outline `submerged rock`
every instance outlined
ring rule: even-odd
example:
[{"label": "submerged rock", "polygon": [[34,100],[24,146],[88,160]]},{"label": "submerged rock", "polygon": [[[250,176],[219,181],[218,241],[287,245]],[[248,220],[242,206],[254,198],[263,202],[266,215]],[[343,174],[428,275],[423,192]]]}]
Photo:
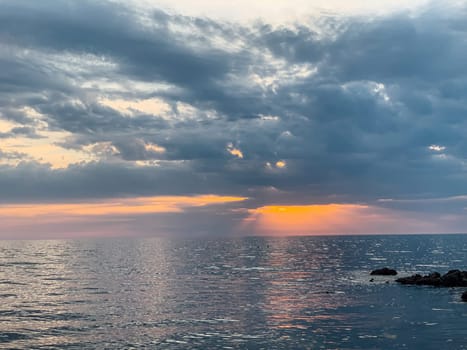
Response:
[{"label": "submerged rock", "polygon": [[462,301],[467,302],[467,291],[466,291],[462,294],[461,299],[462,297]]},{"label": "submerged rock", "polygon": [[449,272],[443,275],[437,272],[434,272],[424,276],[417,274],[407,277],[399,278],[395,281],[402,284],[423,285],[428,285],[442,287],[467,287],[467,271],[454,270],[450,270]]},{"label": "submerged rock", "polygon": [[396,270],[385,267],[381,269],[378,269],[374,270],[369,274],[372,275],[379,275],[388,276],[388,275],[392,276],[397,275],[397,271]]}]

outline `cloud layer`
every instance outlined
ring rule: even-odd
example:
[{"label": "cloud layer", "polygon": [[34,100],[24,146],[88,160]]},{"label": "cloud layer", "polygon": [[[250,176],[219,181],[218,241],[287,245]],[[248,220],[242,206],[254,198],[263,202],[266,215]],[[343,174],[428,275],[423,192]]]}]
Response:
[{"label": "cloud layer", "polygon": [[[314,16],[303,22],[277,26],[263,22],[245,24],[152,11],[142,12],[138,7],[112,2],[3,0],[0,15],[0,199],[3,204],[54,201],[64,202],[142,196],[215,194],[248,197],[248,209],[271,204],[305,204],[348,203],[410,212],[434,212],[456,218],[450,230],[461,229],[461,218],[465,212],[466,200],[460,200],[466,189],[467,121],[467,42],[466,7],[462,3],[446,8],[425,6],[414,13],[392,13],[381,16]],[[444,199],[444,206],[432,201]]]}]

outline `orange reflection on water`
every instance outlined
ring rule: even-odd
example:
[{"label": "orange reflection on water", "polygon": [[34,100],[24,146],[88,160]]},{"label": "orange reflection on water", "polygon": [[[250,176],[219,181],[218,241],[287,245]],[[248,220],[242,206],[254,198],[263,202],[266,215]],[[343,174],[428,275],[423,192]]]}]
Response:
[{"label": "orange reflection on water", "polygon": [[317,252],[310,256],[306,250],[301,252],[286,239],[273,239],[268,241],[271,249],[266,265],[277,269],[273,279],[267,284],[264,292],[265,306],[267,313],[267,321],[270,326],[279,329],[291,329],[308,330],[317,320],[330,320],[334,325],[337,320],[345,320],[344,316],[329,311],[335,309],[342,305],[343,299],[332,289],[327,289],[322,283],[322,266],[328,262],[328,255]]}]

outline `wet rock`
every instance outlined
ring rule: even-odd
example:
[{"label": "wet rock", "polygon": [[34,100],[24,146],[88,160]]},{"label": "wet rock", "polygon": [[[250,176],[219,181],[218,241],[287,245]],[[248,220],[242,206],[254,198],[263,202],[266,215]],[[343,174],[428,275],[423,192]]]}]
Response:
[{"label": "wet rock", "polygon": [[467,286],[467,271],[453,270],[452,270],[448,272],[448,273],[441,277],[442,285],[448,287],[450,287]]},{"label": "wet rock", "polygon": [[417,284],[422,278],[423,277],[419,274],[417,274],[407,277],[403,277],[396,279],[396,282],[403,284]]},{"label": "wet rock", "polygon": [[381,269],[379,269],[373,270],[370,274],[370,275],[374,275],[391,276],[397,275],[397,271],[396,270],[385,267]]},{"label": "wet rock", "polygon": [[462,301],[467,302],[467,291],[466,291],[462,294],[461,299],[462,297]]},{"label": "wet rock", "polygon": [[421,285],[428,285],[442,287],[462,287],[467,286],[467,271],[454,270],[450,270],[449,272],[442,276],[439,272],[434,272],[424,276],[417,274],[407,277],[399,278],[395,281],[402,284]]}]

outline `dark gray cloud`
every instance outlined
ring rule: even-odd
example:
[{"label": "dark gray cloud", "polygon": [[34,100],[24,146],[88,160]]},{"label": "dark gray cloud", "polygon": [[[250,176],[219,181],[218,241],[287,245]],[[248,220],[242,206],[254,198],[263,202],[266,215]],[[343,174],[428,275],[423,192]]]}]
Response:
[{"label": "dark gray cloud", "polygon": [[[146,20],[152,20],[147,26],[135,13],[128,8],[106,2],[83,1],[78,3],[66,0],[59,1],[45,1],[39,6],[27,1],[3,1],[0,17],[0,29],[2,40],[33,49],[47,50],[54,53],[90,54],[111,59],[118,65],[118,73],[141,80],[150,81],[164,81],[188,88],[190,94],[195,94],[194,85],[201,91],[210,94],[223,94],[212,89],[214,81],[224,79],[234,66],[240,64],[223,51],[207,45],[203,47],[191,47],[185,39],[193,39],[181,37],[169,29],[169,24],[180,21],[179,25],[192,26],[200,30],[205,29],[207,23],[188,19],[181,21],[181,17],[172,17],[160,11]],[[205,34],[200,32],[196,40],[202,40]],[[37,79],[41,77],[31,77]]]},{"label": "dark gray cloud", "polygon": [[[0,147],[0,160],[2,161],[6,160],[7,161],[16,160],[14,161],[22,160],[26,160],[30,158],[25,153],[13,151],[3,151]],[[10,169],[9,167],[5,167],[6,169]],[[5,199],[8,200],[8,199],[9,198]]]},{"label": "dark gray cloud", "polygon": [[31,127],[26,126],[22,126],[20,127],[15,127],[10,130],[11,131],[5,132],[0,132],[0,139],[9,138],[14,138],[18,136],[22,136],[30,138],[44,138],[37,134],[35,129]]},{"label": "dark gray cloud", "polygon": [[[252,206],[270,201],[296,203],[341,201],[403,207],[402,202],[377,201],[382,198],[411,199],[447,197],[462,194],[467,185],[466,167],[467,147],[467,69],[464,61],[467,56],[467,28],[464,24],[466,9],[461,6],[438,11],[426,9],[412,16],[398,13],[376,18],[336,18],[278,27],[261,24],[243,26],[158,12],[144,15],[128,7],[105,1],[16,1],[3,0],[0,16],[0,108],[1,118],[16,122],[19,126],[0,134],[0,139],[21,136],[35,138],[40,124],[43,131],[67,131],[66,140],[52,141],[67,149],[89,151],[99,158],[97,162],[72,165],[65,169],[55,169],[32,162],[0,167],[0,197],[2,201],[36,201],[164,194],[234,193],[251,197]],[[139,101],[155,98],[165,103],[166,109],[151,113],[134,108],[121,109],[102,103],[102,99]],[[135,161],[153,161],[152,166],[137,166]],[[234,148],[242,151],[242,158],[228,151]],[[281,169],[274,164],[281,159],[288,165]],[[29,114],[24,107],[32,108],[40,117]]]},{"label": "dark gray cloud", "polygon": [[[115,163],[101,162],[72,165],[65,169],[52,169],[46,165],[41,165],[34,162],[22,162],[15,167],[5,165],[0,167],[1,201],[5,203],[12,201],[18,202],[31,200],[37,202],[48,200],[66,201],[76,199],[94,198],[93,199],[118,197],[162,195],[185,195],[212,193],[228,194],[225,182],[217,174],[201,173],[193,173],[189,164],[179,164],[161,163],[159,167],[138,167],[122,162]],[[9,157],[14,156],[10,153]]]}]

